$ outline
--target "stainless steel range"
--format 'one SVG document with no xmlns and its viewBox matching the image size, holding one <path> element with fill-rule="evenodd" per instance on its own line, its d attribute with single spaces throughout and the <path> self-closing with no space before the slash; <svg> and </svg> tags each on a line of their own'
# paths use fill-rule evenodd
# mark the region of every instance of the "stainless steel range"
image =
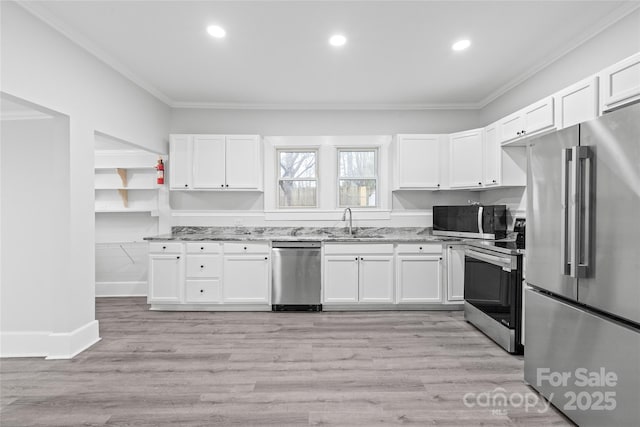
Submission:
<svg viewBox="0 0 640 427">
<path fill-rule="evenodd" d="M 471 323 L 506 350 L 511 353 L 521 354 L 523 350 L 521 335 L 522 309 L 522 250 L 518 248 L 515 242 L 467 242 L 465 253 L 464 297 L 465 301 L 464 311 L 466 320 Z"/>
</svg>

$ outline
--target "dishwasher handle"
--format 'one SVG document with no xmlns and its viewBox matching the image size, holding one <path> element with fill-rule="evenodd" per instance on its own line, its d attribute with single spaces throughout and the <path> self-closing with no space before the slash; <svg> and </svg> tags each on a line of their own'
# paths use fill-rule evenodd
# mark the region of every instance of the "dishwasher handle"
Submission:
<svg viewBox="0 0 640 427">
<path fill-rule="evenodd" d="M 308 248 L 321 248 L 321 242 L 317 241 L 273 241 L 272 244 L 272 248 L 276 249 L 277 248 L 305 249 Z"/>
</svg>

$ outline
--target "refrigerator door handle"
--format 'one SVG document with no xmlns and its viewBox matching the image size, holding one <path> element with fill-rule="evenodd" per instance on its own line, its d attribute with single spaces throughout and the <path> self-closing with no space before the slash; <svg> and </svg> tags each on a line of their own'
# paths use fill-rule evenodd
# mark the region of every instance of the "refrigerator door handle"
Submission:
<svg viewBox="0 0 640 427">
<path fill-rule="evenodd" d="M 483 227 L 483 206 L 478 206 L 478 212 L 477 221 L 478 231 L 480 234 L 484 234 Z"/>
<path fill-rule="evenodd" d="M 591 194 L 592 176 L 593 171 L 592 162 L 592 150 L 587 146 L 574 147 L 577 151 L 576 162 L 578 169 L 576 177 L 576 210 L 575 215 L 576 245 L 577 249 L 576 258 L 576 277 L 587 277 L 590 269 L 591 230 L 590 229 L 593 199 Z"/>
<path fill-rule="evenodd" d="M 570 228 L 569 221 L 571 217 L 570 213 L 571 207 L 569 196 L 571 193 L 571 184 L 572 180 L 569 174 L 571 169 L 568 165 L 572 164 L 573 152 L 571 148 L 562 149 L 561 155 L 562 161 L 561 186 L 561 230 L 560 234 L 561 238 L 560 246 L 561 258 L 561 275 L 571 275 L 571 263 L 569 258 L 570 252 L 569 236 Z"/>
</svg>

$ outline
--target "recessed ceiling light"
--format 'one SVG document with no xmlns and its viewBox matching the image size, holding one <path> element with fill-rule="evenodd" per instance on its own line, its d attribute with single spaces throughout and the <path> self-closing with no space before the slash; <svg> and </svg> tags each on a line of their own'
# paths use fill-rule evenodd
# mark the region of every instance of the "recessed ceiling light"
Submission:
<svg viewBox="0 0 640 427">
<path fill-rule="evenodd" d="M 333 46 L 342 46 L 346 43 L 347 39 L 344 35 L 336 34 L 338 35 L 334 35 L 329 39 L 329 43 Z"/>
<path fill-rule="evenodd" d="M 459 51 L 467 49 L 470 45 L 471 44 L 470 40 L 466 39 L 464 39 L 456 42 L 452 45 L 452 49 L 456 51 Z"/>
<path fill-rule="evenodd" d="M 216 25 L 212 25 L 207 27 L 207 31 L 212 37 L 217 38 L 224 38 L 226 35 L 226 31 L 221 27 Z"/>
</svg>

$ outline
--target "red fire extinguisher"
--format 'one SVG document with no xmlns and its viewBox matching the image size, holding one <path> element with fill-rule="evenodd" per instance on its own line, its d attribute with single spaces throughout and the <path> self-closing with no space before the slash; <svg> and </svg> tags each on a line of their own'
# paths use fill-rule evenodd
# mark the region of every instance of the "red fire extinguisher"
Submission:
<svg viewBox="0 0 640 427">
<path fill-rule="evenodd" d="M 157 184 L 161 185 L 164 184 L 164 164 L 162 159 L 160 157 L 156 166 L 157 172 Z"/>
</svg>

